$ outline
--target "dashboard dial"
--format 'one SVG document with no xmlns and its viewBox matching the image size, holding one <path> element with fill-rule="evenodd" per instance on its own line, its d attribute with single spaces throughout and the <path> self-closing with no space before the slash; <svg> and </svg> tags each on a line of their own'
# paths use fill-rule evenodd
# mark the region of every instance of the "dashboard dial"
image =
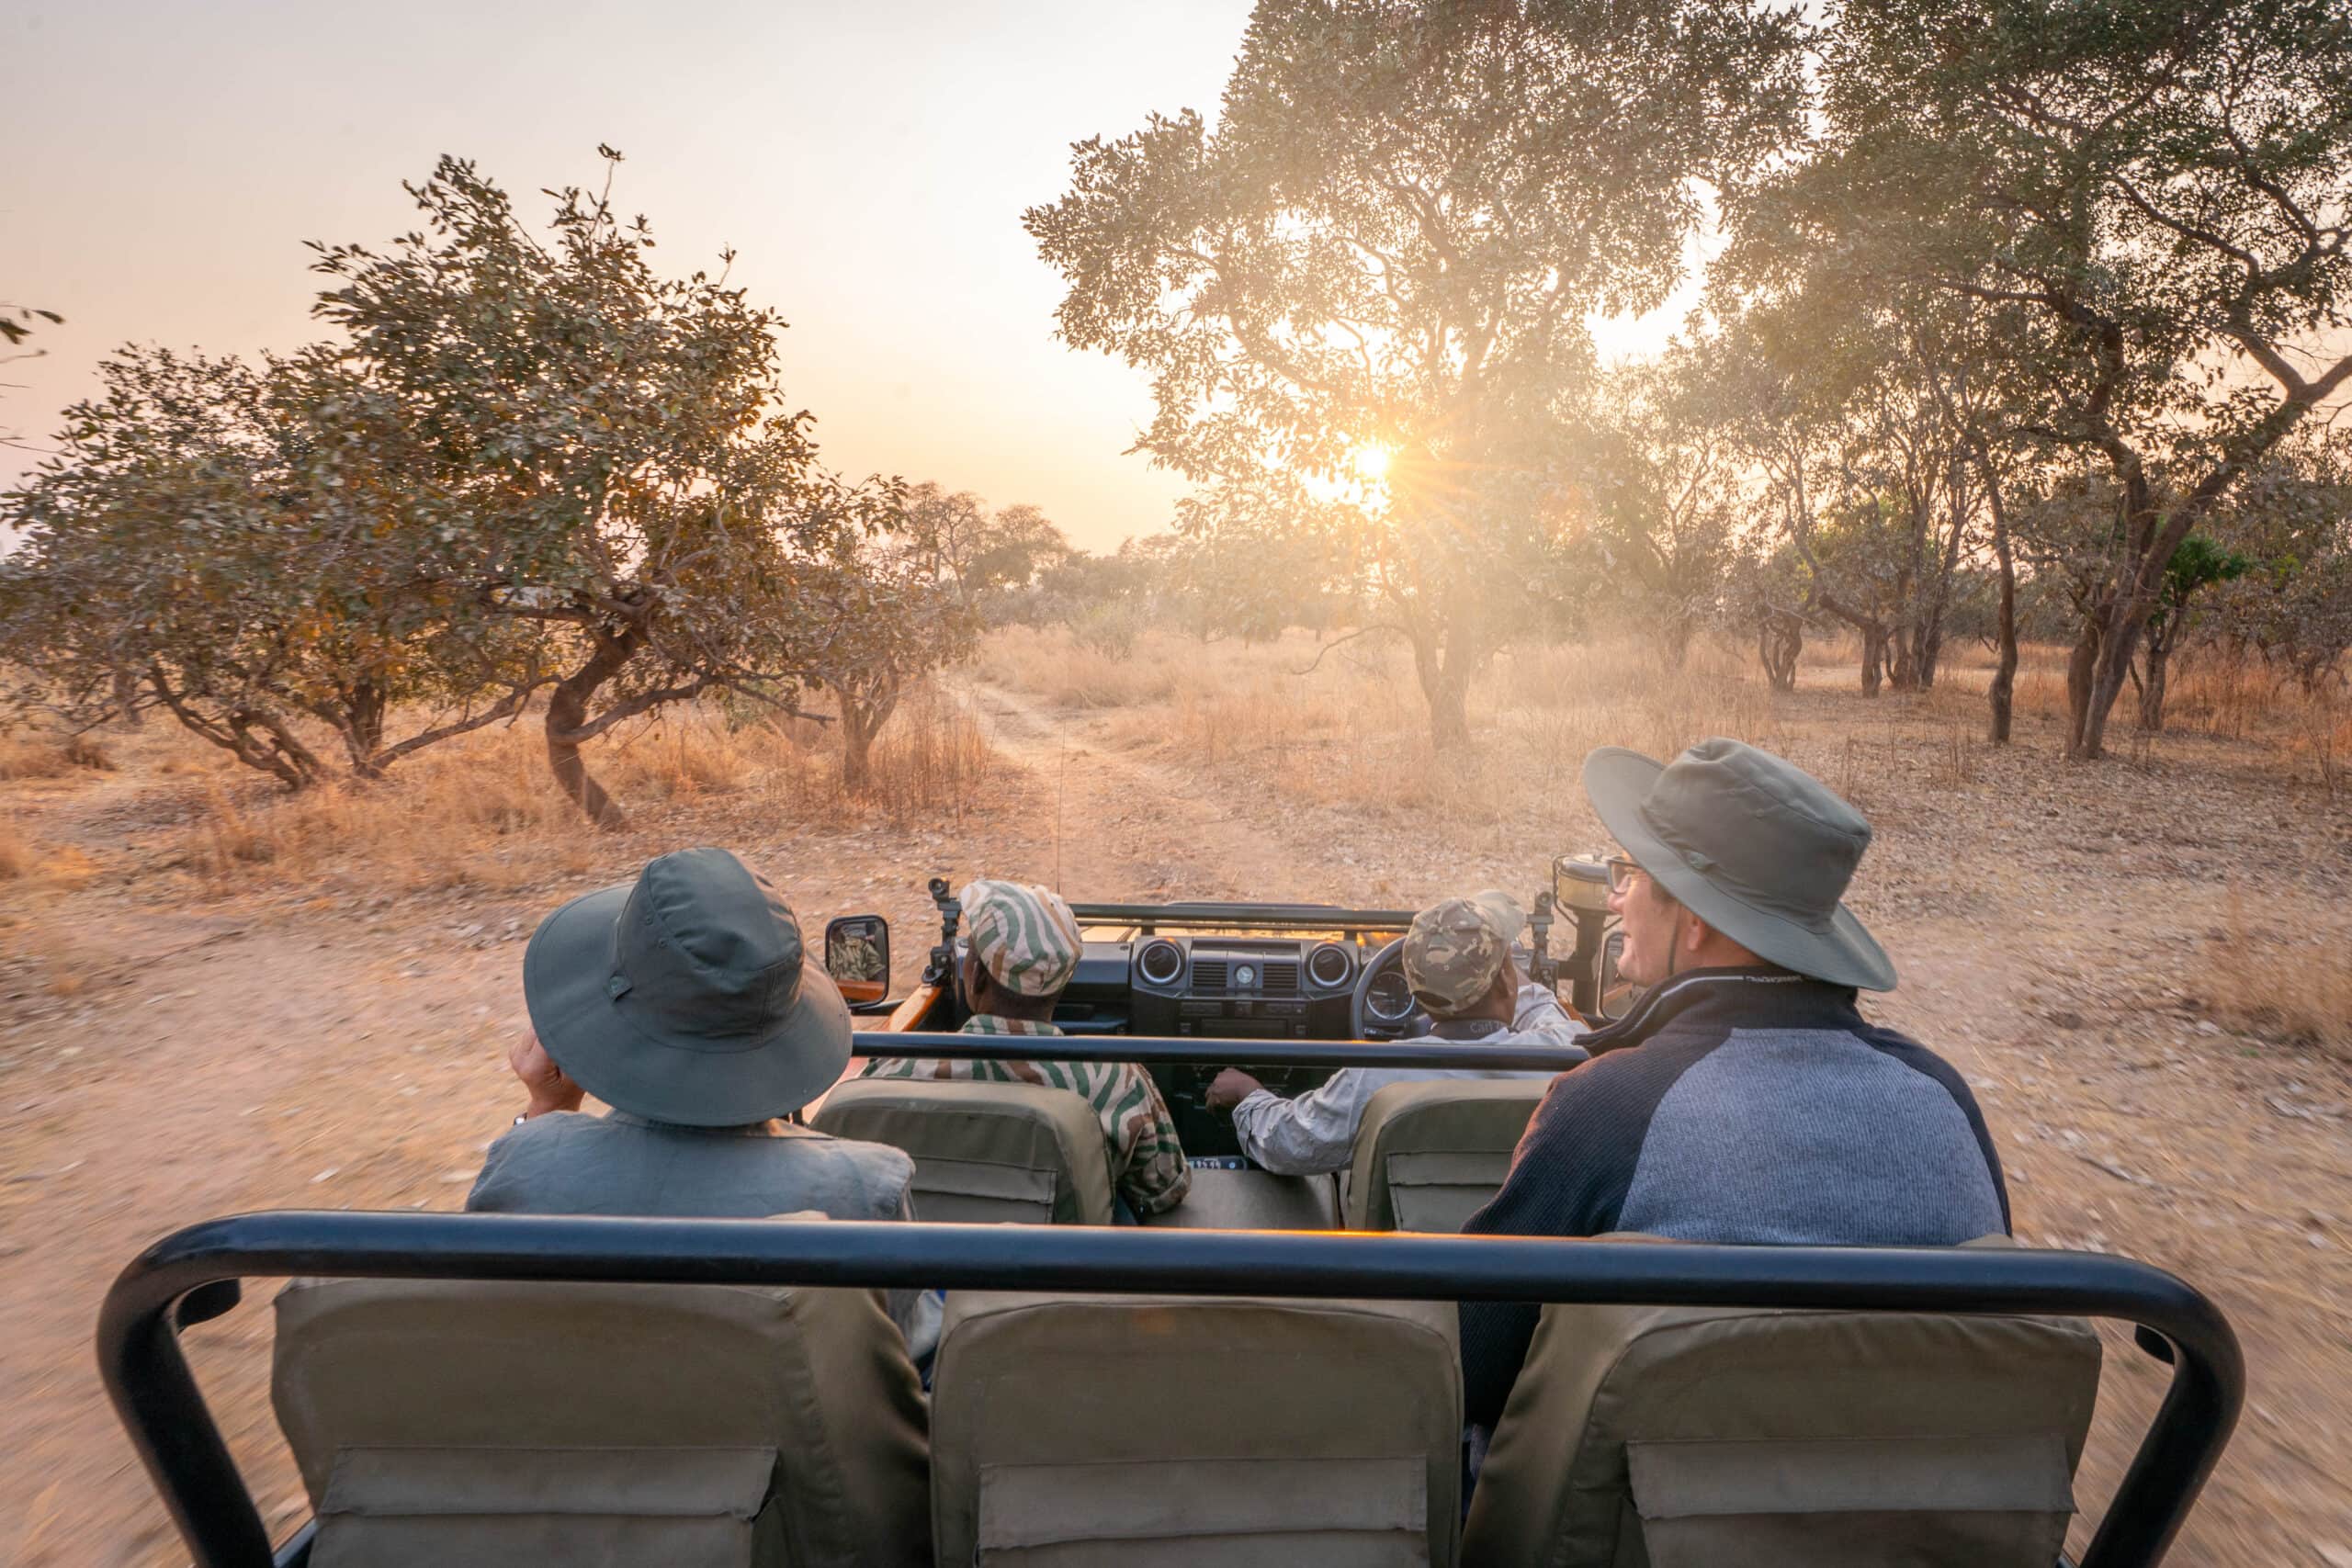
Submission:
<svg viewBox="0 0 2352 1568">
<path fill-rule="evenodd" d="M 1183 954 L 1176 943 L 1162 939 L 1147 943 L 1136 959 L 1138 973 L 1150 984 L 1163 986 L 1172 984 L 1183 971 Z"/>
<path fill-rule="evenodd" d="M 1248 988 L 1255 984 L 1257 974 L 1255 967 L 1250 964 L 1245 964 L 1238 966 L 1234 972 L 1233 976 L 1235 987 L 1241 988 Z"/>
<path fill-rule="evenodd" d="M 1391 967 L 1374 978 L 1365 996 L 1366 1010 L 1374 1017 L 1386 1023 L 1401 1023 L 1411 1016 L 1416 1007 L 1409 987 L 1400 972 Z"/>
</svg>

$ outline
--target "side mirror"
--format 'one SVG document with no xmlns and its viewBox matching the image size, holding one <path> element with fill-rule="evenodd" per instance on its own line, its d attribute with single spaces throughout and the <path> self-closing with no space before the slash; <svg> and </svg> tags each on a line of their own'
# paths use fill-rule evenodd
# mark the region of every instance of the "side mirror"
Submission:
<svg viewBox="0 0 2352 1568">
<path fill-rule="evenodd" d="M 855 1003 L 880 1002 L 888 998 L 890 980 L 889 929 L 887 919 L 872 914 L 836 918 L 827 924 L 824 942 L 824 968 L 839 987 L 845 1001 Z"/>
<path fill-rule="evenodd" d="M 1596 1011 L 1602 1021 L 1612 1021 L 1623 1015 L 1634 1000 L 1634 987 L 1619 974 L 1619 965 L 1624 942 L 1623 931 L 1611 930 L 1601 944 L 1598 998 Z"/>
</svg>

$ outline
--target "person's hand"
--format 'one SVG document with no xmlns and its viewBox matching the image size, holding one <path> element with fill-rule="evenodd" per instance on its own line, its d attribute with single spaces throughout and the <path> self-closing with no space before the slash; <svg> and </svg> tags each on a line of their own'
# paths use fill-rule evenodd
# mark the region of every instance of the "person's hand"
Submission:
<svg viewBox="0 0 2352 1568">
<path fill-rule="evenodd" d="M 1208 1087 L 1204 1101 L 1210 1110 L 1220 1112 L 1227 1112 L 1250 1095 L 1261 1090 L 1264 1086 L 1251 1076 L 1237 1068 L 1227 1068 L 1220 1072 Z"/>
<path fill-rule="evenodd" d="M 530 1100 L 524 1115 L 533 1117 L 551 1112 L 577 1111 L 584 1099 L 584 1089 L 562 1072 L 534 1032 L 527 1029 L 508 1047 L 507 1059 L 511 1070 L 526 1088 Z"/>
</svg>

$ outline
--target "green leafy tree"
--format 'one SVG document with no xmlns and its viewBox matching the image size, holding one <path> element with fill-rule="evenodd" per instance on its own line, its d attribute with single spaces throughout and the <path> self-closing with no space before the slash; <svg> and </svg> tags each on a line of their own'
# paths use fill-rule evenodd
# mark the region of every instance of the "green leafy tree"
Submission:
<svg viewBox="0 0 2352 1568">
<path fill-rule="evenodd" d="M 845 484 L 819 466 L 807 412 L 786 412 L 775 354 L 782 319 L 706 271 L 671 279 L 652 271 L 646 220 L 623 219 L 605 190 L 558 189 L 547 239 L 521 221 L 507 196 L 464 160 L 444 158 L 430 181 L 410 187 L 424 223 L 383 250 L 319 246 L 314 268 L 331 281 L 315 312 L 345 333 L 347 363 L 412 437 L 403 453 L 408 481 L 434 502 L 435 571 L 470 619 L 459 633 L 489 642 L 527 633 L 532 667 L 553 670 L 544 728 L 552 773 L 593 822 L 617 824 L 621 809 L 587 770 L 582 746 L 631 718 L 709 692 L 734 691 L 788 709 L 808 676 L 808 615 L 795 599 L 798 566 L 895 517 L 895 486 Z"/>
<path fill-rule="evenodd" d="M 1024 224 L 1069 286 L 1057 315 L 1067 343 L 1117 355 L 1152 378 L 1156 411 L 1137 446 L 1202 487 L 1196 517 L 1211 527 L 1275 525 L 1317 536 L 1374 604 L 1372 623 L 1409 639 L 1437 745 L 1465 740 L 1467 683 L 1511 629 L 1530 585 L 1555 573 L 1566 519 L 1561 434 L 1590 378 L 1589 314 L 1656 307 L 1680 278 L 1684 243 L 1702 217 L 1697 181 L 1732 182 L 1793 133 L 1802 98 L 1794 15 L 1676 0 L 1463 6 L 1377 0 L 1262 0 L 1252 16 L 1215 127 L 1189 109 L 1118 140 L 1079 142 L 1068 194 L 1024 214 Z M 1384 481 L 1356 485 L 1368 453 L 1388 455 Z"/>
<path fill-rule="evenodd" d="M 2243 576 L 2254 565 L 2247 558 L 2225 547 L 2205 535 L 2192 534 L 2185 538 L 2167 563 L 2157 603 L 2146 627 L 2145 671 L 2142 679 L 2139 726 L 2142 730 L 2159 734 L 2164 727 L 2164 707 L 2169 661 L 2188 626 L 2190 604 L 2199 592 Z"/>
<path fill-rule="evenodd" d="M 2339 0 L 2222 0 L 2188 6 L 2153 0 L 1871 0 L 1840 7 L 1822 56 L 1822 130 L 1815 154 L 1730 204 L 1745 275 L 1762 290 L 1827 282 L 1866 296 L 1901 284 L 2005 312 L 2021 435 L 2102 467 L 2116 485 L 2120 524 L 2104 563 L 2088 582 L 2070 674 L 2069 755 L 2100 756 L 2109 716 L 2163 592 L 2167 563 L 2256 462 L 2352 378 L 2352 356 L 2325 336 L 2345 325 L 2352 287 L 2352 17 Z"/>
<path fill-rule="evenodd" d="M 331 730 L 350 772 L 370 778 L 422 748 L 515 715 L 542 679 L 524 647 L 458 633 L 468 615 L 446 597 L 432 560 L 431 499 L 411 490 L 399 461 L 401 433 L 373 419 L 370 400 L 330 354 L 316 352 L 254 364 L 127 348 L 101 366 L 104 394 L 68 410 L 61 448 L 10 501 L 6 519 L 23 531 L 23 545 L 0 566 L 0 615 L 14 659 L 31 679 L 16 694 L 84 725 L 153 705 L 247 764 L 299 789 L 334 769 L 302 728 L 312 720 Z"/>
<path fill-rule="evenodd" d="M 1691 395 L 1695 363 L 1687 350 L 1676 349 L 1660 360 L 1622 367 L 1604 382 L 1582 465 L 1591 522 L 1589 544 L 1601 564 L 1600 579 L 1634 606 L 1642 623 L 1653 631 L 1671 668 L 1682 668 L 1693 636 L 1719 612 L 1739 527 L 1748 505 L 1745 475 L 1732 442 Z"/>
<path fill-rule="evenodd" d="M 949 492 L 934 482 L 910 486 L 905 496 L 900 547 L 934 578 L 950 585 L 960 603 L 980 614 L 1006 612 L 1005 599 L 1035 585 L 1041 575 L 1071 549 L 1062 532 L 1035 506 L 1020 502 L 992 513 L 983 499 L 969 491 Z"/>
<path fill-rule="evenodd" d="M 41 323 L 62 324 L 64 318 L 57 312 L 43 309 L 20 307 L 0 302 L 0 347 L 14 351 L 26 342 Z M 37 348 L 22 354 L 11 353 L 0 355 L 0 365 L 17 358 L 36 357 L 45 353 L 45 349 Z M 12 432 L 0 426 L 0 446 L 22 446 Z"/>
<path fill-rule="evenodd" d="M 902 540 L 868 541 L 854 536 L 845 537 L 830 556 L 805 561 L 796 569 L 795 595 L 809 647 L 802 660 L 811 677 L 834 695 L 843 742 L 843 786 L 854 795 L 870 787 L 872 746 L 909 690 L 931 671 L 967 658 L 973 649 L 980 623 L 978 614 L 935 574 L 931 561 Z"/>
</svg>

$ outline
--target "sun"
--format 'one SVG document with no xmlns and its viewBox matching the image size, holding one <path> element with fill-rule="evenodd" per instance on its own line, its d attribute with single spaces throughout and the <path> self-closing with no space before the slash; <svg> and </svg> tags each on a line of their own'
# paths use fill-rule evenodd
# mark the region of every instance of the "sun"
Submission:
<svg viewBox="0 0 2352 1568">
<path fill-rule="evenodd" d="M 1352 462 L 1358 475 L 1366 480 L 1377 483 L 1386 477 L 1394 455 L 1387 447 L 1364 443 L 1353 450 Z"/>
</svg>

